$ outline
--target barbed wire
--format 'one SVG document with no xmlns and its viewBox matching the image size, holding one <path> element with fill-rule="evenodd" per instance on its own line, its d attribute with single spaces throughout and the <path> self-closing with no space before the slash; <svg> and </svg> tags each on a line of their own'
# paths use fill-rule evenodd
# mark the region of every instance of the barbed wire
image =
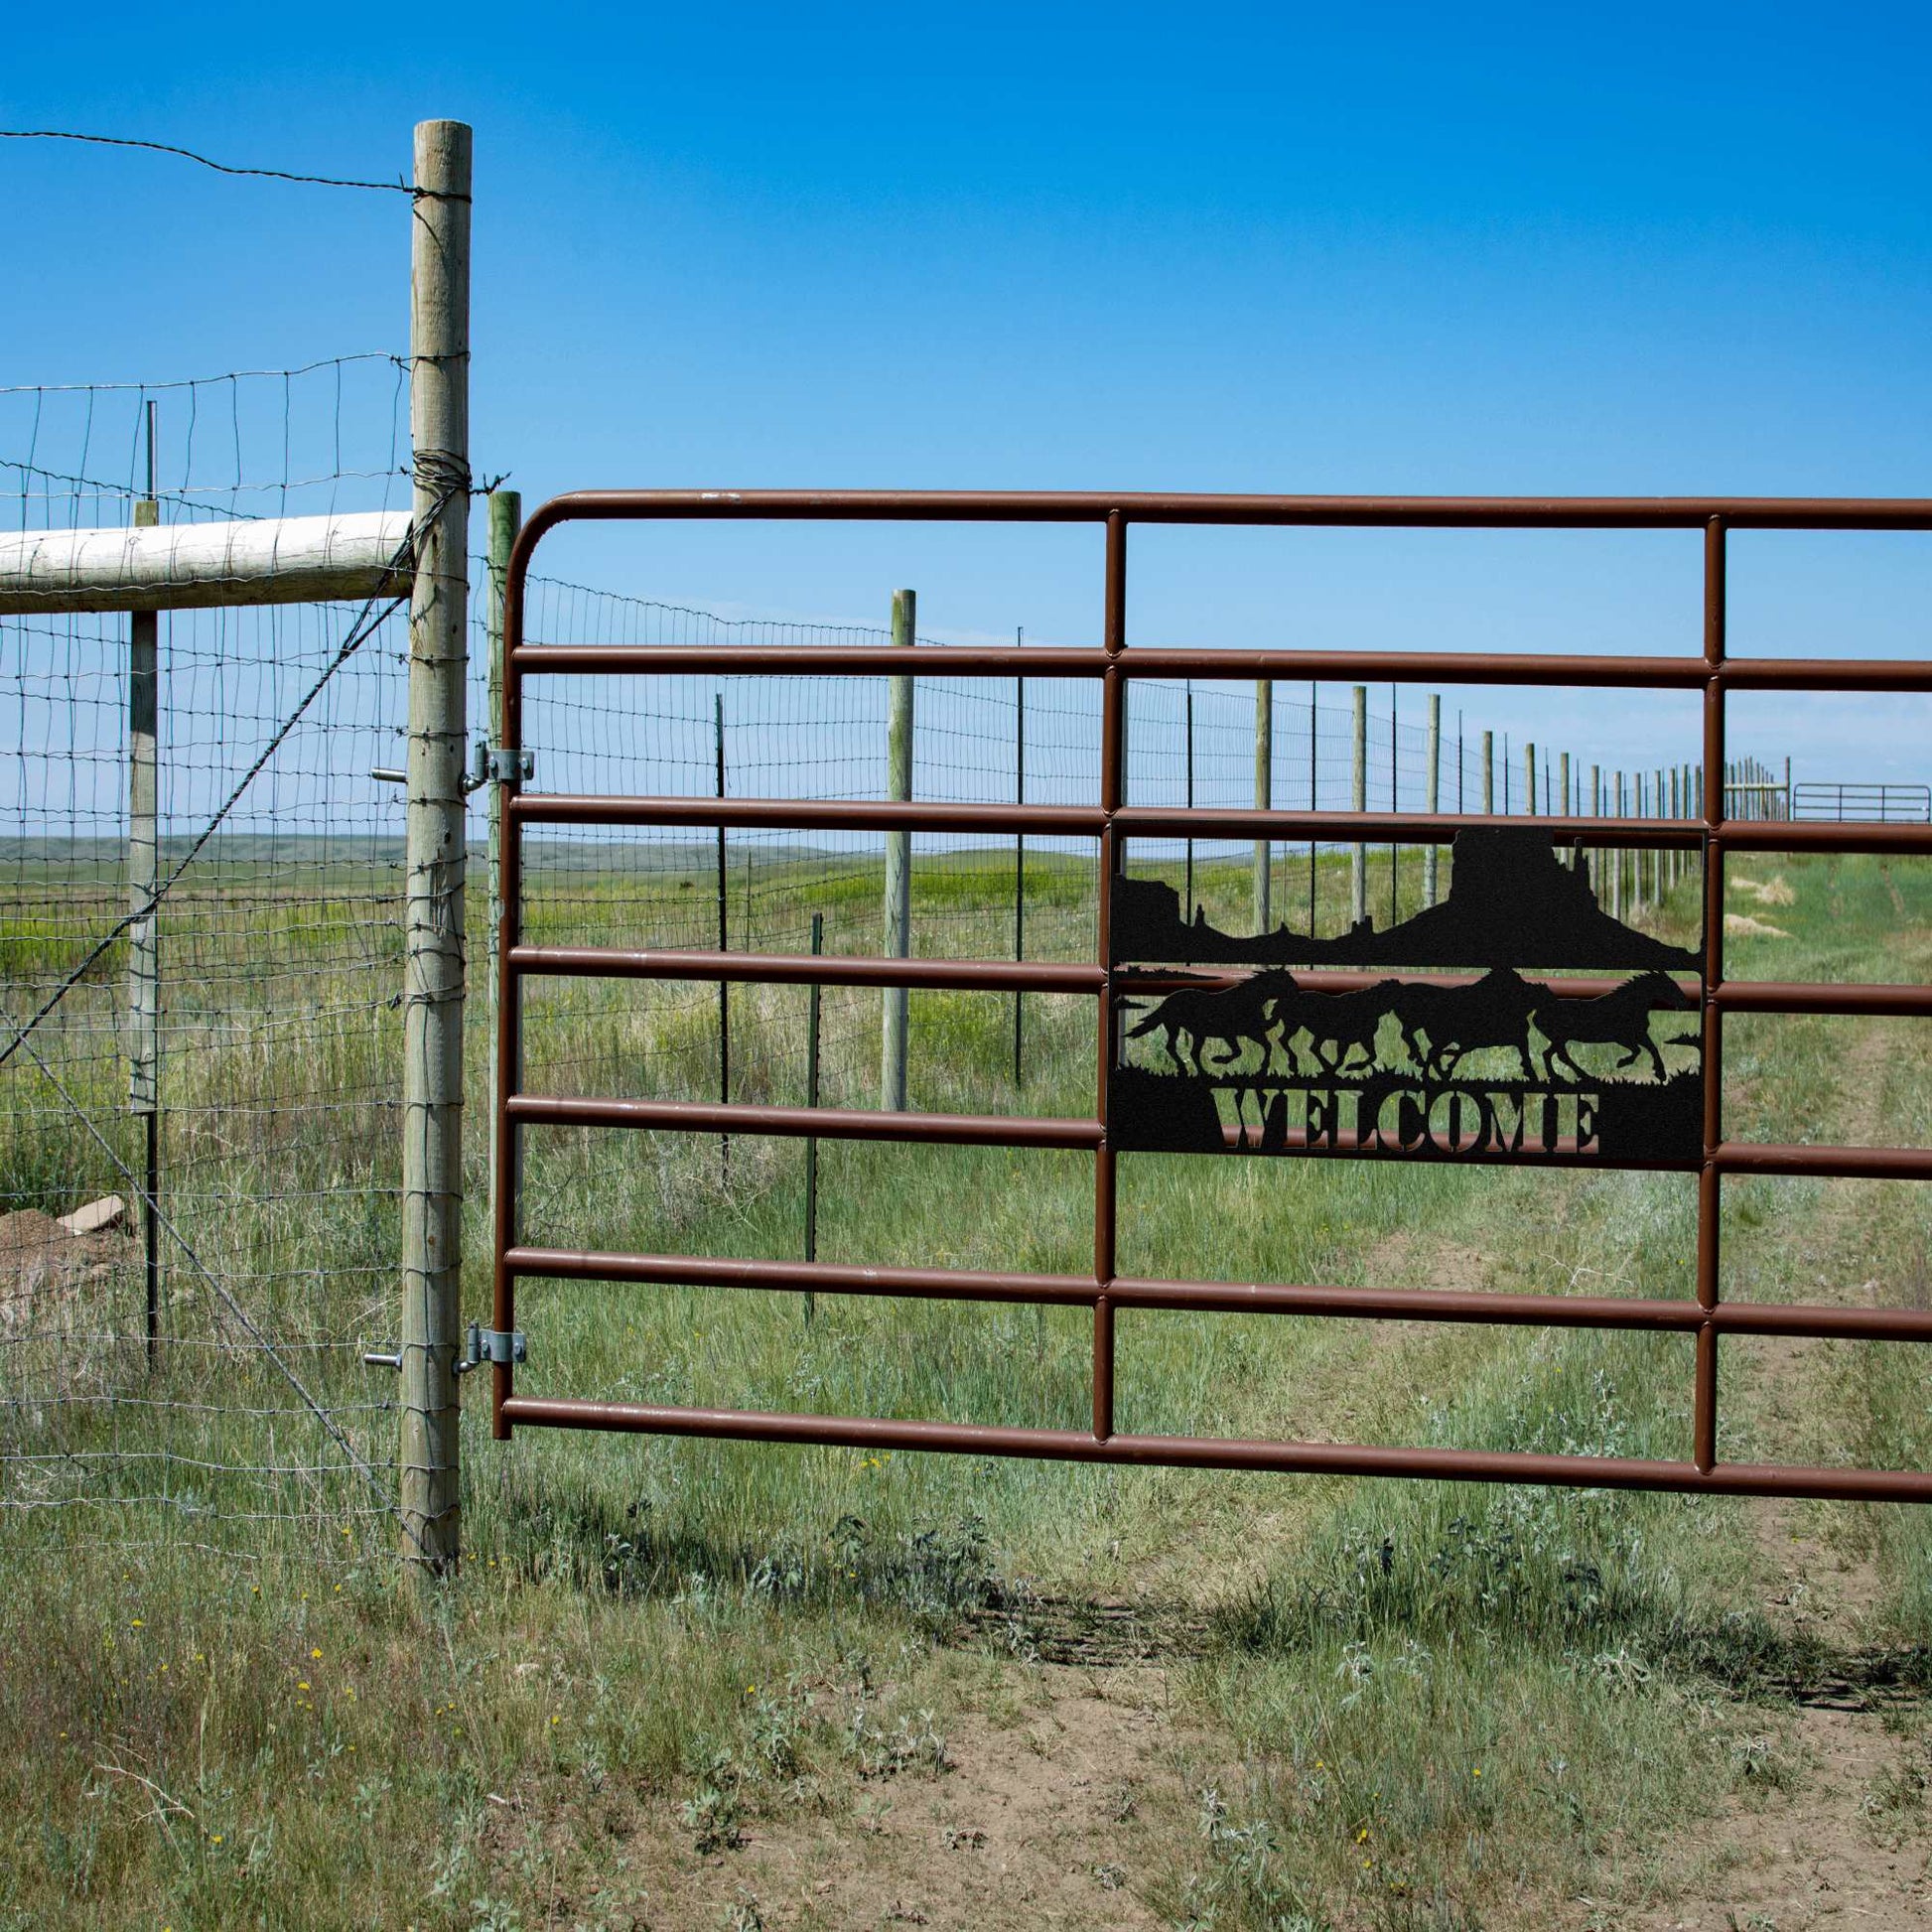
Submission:
<svg viewBox="0 0 1932 1932">
<path fill-rule="evenodd" d="M 44 129 L 0 129 L 0 139 L 63 141 L 152 152 L 183 159 L 223 175 L 274 180 L 287 183 L 404 194 L 415 200 L 471 201 L 469 196 L 421 188 L 402 180 L 384 181 L 330 177 L 256 166 L 228 164 L 178 145 L 137 138 L 103 135 L 89 132 Z"/>
</svg>

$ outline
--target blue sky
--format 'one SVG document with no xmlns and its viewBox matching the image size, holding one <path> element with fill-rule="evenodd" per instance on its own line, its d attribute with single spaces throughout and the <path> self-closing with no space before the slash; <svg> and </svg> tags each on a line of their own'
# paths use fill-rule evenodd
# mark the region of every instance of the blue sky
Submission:
<svg viewBox="0 0 1932 1932">
<path fill-rule="evenodd" d="M 464 9 L 445 48 L 426 17 L 377 10 L 108 7 L 11 20 L 0 123 L 137 134 L 263 166 L 380 178 L 407 168 L 410 123 L 435 113 L 478 127 L 475 460 L 538 497 L 584 484 L 807 484 L 1409 491 L 1927 493 L 1932 391 L 1932 28 L 1910 7 L 1175 9 Z M 228 180 L 154 155 L 2 143 L 11 297 L 0 305 L 0 382 L 174 376 L 404 345 L 408 210 L 397 197 Z M 1161 532 L 1136 542 L 1132 634 L 1170 641 L 1677 648 L 1697 635 L 1693 538 L 1416 538 Z M 1086 532 L 681 529 L 560 542 L 547 567 L 638 594 L 751 613 L 881 621 L 893 584 L 917 584 L 925 628 L 1084 640 L 1097 623 L 1098 547 Z M 1736 542 L 1735 648 L 1925 653 L 1932 624 L 1932 539 L 1763 539 Z M 1738 736 L 1827 775 L 1928 776 L 1921 704 L 1739 707 Z M 1687 731 L 1635 699 L 1497 700 L 1496 721 L 1624 757 L 1690 755 Z"/>
</svg>

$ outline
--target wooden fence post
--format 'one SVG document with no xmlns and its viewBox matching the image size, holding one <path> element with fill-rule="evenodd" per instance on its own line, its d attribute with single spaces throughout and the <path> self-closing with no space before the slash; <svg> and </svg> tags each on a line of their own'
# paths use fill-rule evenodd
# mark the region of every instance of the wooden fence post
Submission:
<svg viewBox="0 0 1932 1932">
<path fill-rule="evenodd" d="M 1255 688 L 1254 768 L 1254 802 L 1257 810 L 1272 810 L 1272 768 L 1273 680 L 1257 680 Z M 1264 836 L 1253 843 L 1252 911 L 1255 934 L 1260 935 L 1270 929 L 1272 905 L 1272 841 Z"/>
<path fill-rule="evenodd" d="M 144 1139 L 144 1193 L 142 1215 L 146 1357 L 150 1373 L 157 1367 L 160 1308 L 159 1223 L 160 1151 L 159 1070 L 160 1043 L 158 914 L 151 905 L 159 881 L 158 812 L 158 613 L 130 613 L 128 708 L 128 889 L 130 913 L 149 908 L 128 927 L 130 1111 L 142 1120 Z M 159 526 L 155 456 L 156 402 L 146 402 L 146 494 L 133 505 L 135 527 Z"/>
<path fill-rule="evenodd" d="M 1318 810 L 1318 682 L 1311 681 L 1309 779 L 1309 808 L 1311 813 Z M 1317 843 L 1311 837 L 1309 851 L 1308 931 L 1311 937 L 1315 933 L 1317 918 Z"/>
<path fill-rule="evenodd" d="M 729 951 L 729 882 L 727 829 L 721 821 L 716 830 L 715 873 L 715 909 L 718 952 Z M 731 1099 L 730 1052 L 730 983 L 721 977 L 718 987 L 719 1032 L 719 1104 L 728 1105 Z M 727 796 L 728 768 L 722 690 L 714 695 L 714 737 L 715 794 L 721 801 Z M 720 1135 L 721 1182 L 730 1182 L 730 1136 Z"/>
<path fill-rule="evenodd" d="M 1024 832 L 1016 835 L 1016 858 L 1014 914 L 1014 958 L 1017 964 L 1025 959 L 1026 843 Z M 1016 677 L 1016 804 L 1026 803 L 1026 681 L 1024 676 Z M 1013 998 L 1013 1078 L 1016 1091 L 1024 1084 L 1024 993 L 1016 989 Z M 1191 803 L 1191 693 L 1188 700 L 1189 716 L 1188 773 Z M 1024 641 L 1024 628 L 1016 628 L 1016 650 Z M 1191 842 L 1189 846 L 1189 870 L 1191 878 Z"/>
<path fill-rule="evenodd" d="M 1351 806 L 1356 813 L 1365 812 L 1367 787 L 1367 690 L 1363 684 L 1353 687 L 1353 741 Z M 1367 915 L 1366 844 L 1358 840 L 1351 847 L 1351 922 L 1358 925 Z"/>
<path fill-rule="evenodd" d="M 911 837 L 908 831 L 887 832 L 885 842 L 884 955 L 888 957 L 909 957 Z M 889 679 L 888 761 L 888 799 L 904 802 L 912 797 L 914 734 L 914 678 L 908 674 Z M 900 985 L 883 991 L 881 1108 L 890 1111 L 904 1111 L 907 1095 L 906 1063 L 909 1009 L 909 990 Z M 908 588 L 892 593 L 892 644 L 909 649 L 915 641 L 916 593 Z"/>
<path fill-rule="evenodd" d="M 1183 771 L 1185 808 L 1192 811 L 1195 801 L 1195 769 L 1194 703 L 1191 680 L 1184 683 L 1183 716 L 1184 742 L 1184 762 Z M 1184 843 L 1183 918 L 1191 925 L 1194 906 L 1194 841 L 1190 836 Z"/>
<path fill-rule="evenodd" d="M 815 980 L 808 989 L 807 1032 L 807 1108 L 816 1109 L 820 1102 L 820 1065 L 821 986 Z M 804 1260 L 809 1264 L 817 1260 L 818 1141 L 815 1135 L 806 1138 L 804 1159 L 805 1180 Z M 824 919 L 821 910 L 811 914 L 810 943 L 812 957 L 822 954 Z M 809 1327 L 815 1309 L 815 1295 L 809 1290 L 804 1293 L 803 1308 L 805 1322 Z"/>
<path fill-rule="evenodd" d="M 1428 703 L 1425 811 L 1434 816 L 1440 808 L 1441 723 L 1441 694 L 1431 694 Z M 1424 907 L 1432 906 L 1437 902 L 1439 887 L 1439 847 L 1433 842 L 1424 846 L 1422 894 Z"/>
<path fill-rule="evenodd" d="M 401 1508 L 404 1557 L 434 1574 L 452 1571 L 459 1558 L 459 1410 L 455 1372 L 460 1333 L 465 920 L 469 430 L 468 416 L 472 129 L 459 121 L 426 121 L 415 129 L 410 387 L 414 478 L 415 561 L 409 622 L 402 1175 Z"/>
</svg>

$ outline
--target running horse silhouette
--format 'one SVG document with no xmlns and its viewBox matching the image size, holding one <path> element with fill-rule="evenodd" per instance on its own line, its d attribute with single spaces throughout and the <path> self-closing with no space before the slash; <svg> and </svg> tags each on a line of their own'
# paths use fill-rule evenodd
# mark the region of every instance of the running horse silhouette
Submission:
<svg viewBox="0 0 1932 1932">
<path fill-rule="evenodd" d="M 1528 1026 L 1539 991 L 1509 968 L 1495 968 L 1470 985 L 1397 984 L 1393 1004 L 1408 1052 L 1427 1076 L 1449 1078 L 1462 1057 L 1475 1050 L 1505 1049 L 1516 1053 L 1525 1080 L 1533 1073 Z"/>
<path fill-rule="evenodd" d="M 1665 1064 L 1650 1029 L 1650 1017 L 1655 1010 L 1693 1010 L 1699 1002 L 1665 972 L 1643 972 L 1604 996 L 1577 1001 L 1547 996 L 1536 1003 L 1531 1016 L 1548 1042 L 1545 1053 L 1545 1077 L 1552 1077 L 1559 1063 L 1577 1080 L 1592 1078 L 1574 1058 L 1572 1048 L 1583 1043 L 1611 1045 L 1624 1049 L 1616 1071 L 1649 1055 L 1657 1079 L 1667 1078 Z"/>
<path fill-rule="evenodd" d="M 1273 1006 L 1287 1041 L 1306 1032 L 1310 1052 L 1321 1070 L 1331 1075 L 1370 1072 L 1376 1063 L 1376 1037 L 1384 1015 L 1397 1009 L 1400 983 L 1390 978 L 1365 988 L 1338 994 L 1327 994 L 1291 986 L 1293 1004 L 1284 993 Z M 1356 1053 L 1363 1055 L 1361 1065 L 1349 1065 Z"/>
<path fill-rule="evenodd" d="M 1159 1035 L 1166 1051 L 1181 1071 L 1198 1075 L 1209 1072 L 1200 1055 L 1210 1042 L 1224 1048 L 1229 1063 L 1241 1059 L 1248 1044 L 1258 1044 L 1267 1052 L 1271 1035 L 1279 1024 L 1276 1007 L 1284 994 L 1296 991 L 1292 975 L 1278 969 L 1259 972 L 1227 988 L 1187 987 L 1173 992 L 1147 1011 L 1127 1033 L 1128 1039 Z"/>
</svg>

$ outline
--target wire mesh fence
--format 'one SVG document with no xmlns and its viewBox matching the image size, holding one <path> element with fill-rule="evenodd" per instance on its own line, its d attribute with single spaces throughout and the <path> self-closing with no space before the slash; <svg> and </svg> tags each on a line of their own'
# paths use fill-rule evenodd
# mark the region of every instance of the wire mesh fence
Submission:
<svg viewBox="0 0 1932 1932">
<path fill-rule="evenodd" d="M 165 1535 L 239 1554 L 262 1547 L 270 1524 L 361 1548 L 387 1520 L 394 1483 L 393 1394 L 359 1367 L 366 1336 L 390 1329 L 396 1280 L 400 804 L 365 775 L 399 757 L 405 645 L 401 619 L 330 604 L 163 612 L 154 621 L 155 781 L 150 872 L 171 884 L 149 921 L 134 921 L 131 787 L 136 677 L 127 617 L 40 611 L 0 619 L 0 727 L 10 767 L 0 842 L 0 1531 L 23 1550 Z M 19 532 L 126 527 L 149 492 L 148 403 L 160 403 L 152 497 L 168 525 L 407 505 L 406 374 L 390 356 L 355 356 L 291 370 L 175 384 L 0 391 L 6 525 Z"/>
</svg>

